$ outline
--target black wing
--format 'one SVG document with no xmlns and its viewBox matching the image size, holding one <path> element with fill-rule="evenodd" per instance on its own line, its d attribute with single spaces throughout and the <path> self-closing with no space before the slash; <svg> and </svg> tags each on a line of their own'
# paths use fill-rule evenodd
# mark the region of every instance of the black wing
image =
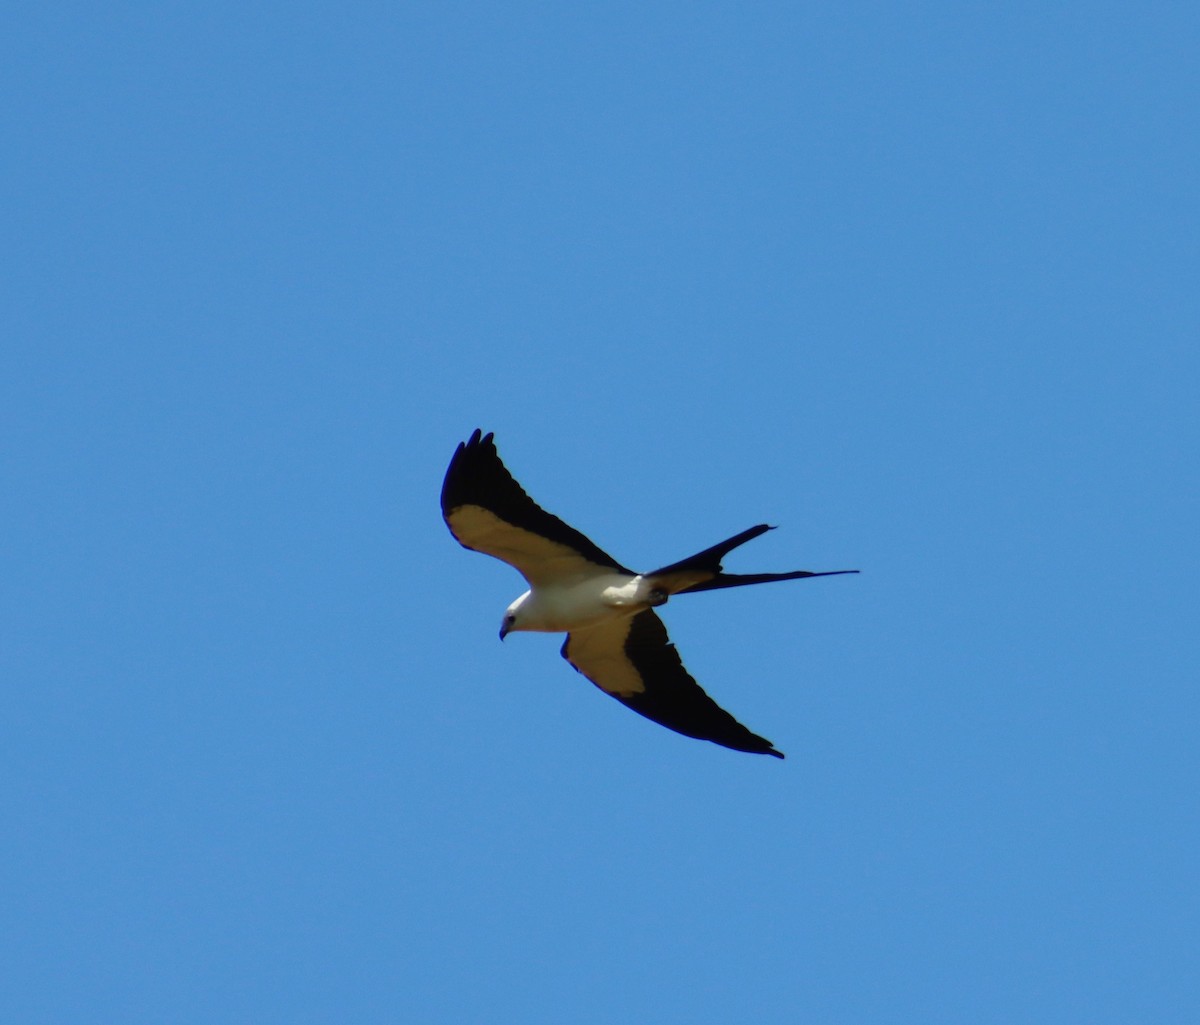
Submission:
<svg viewBox="0 0 1200 1025">
<path fill-rule="evenodd" d="M 594 626 L 570 632 L 560 652 L 570 664 L 600 688 L 634 711 L 677 732 L 741 751 L 784 757 L 769 741 L 753 733 L 718 706 L 702 689 L 684 667 L 661 619 L 648 609 L 633 616 L 609 620 Z"/>
<path fill-rule="evenodd" d="M 464 547 L 494 556 L 512 565 L 533 585 L 610 572 L 633 574 L 578 531 L 538 506 L 514 479 L 499 458 L 491 433 L 483 436 L 478 428 L 467 442 L 459 444 L 446 473 L 441 494 L 442 513 L 451 533 Z"/>
</svg>

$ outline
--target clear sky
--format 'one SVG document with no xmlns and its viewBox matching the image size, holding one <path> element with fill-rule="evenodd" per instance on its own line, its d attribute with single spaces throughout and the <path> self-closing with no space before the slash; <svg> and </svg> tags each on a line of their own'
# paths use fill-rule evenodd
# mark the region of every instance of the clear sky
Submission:
<svg viewBox="0 0 1200 1025">
<path fill-rule="evenodd" d="M 0 44 L 2 322 L 0 548 L 0 1019 L 23 1024 L 495 1023 L 1194 1023 L 1200 1001 L 1199 661 L 1200 12 L 1191 4 L 377 3 L 124 3 L 19 5 L 4 15 Z M 781 527 L 731 556 L 731 571 L 861 568 L 863 574 L 678 598 L 663 613 L 687 666 L 716 699 L 789 755 L 782 763 L 683 738 L 631 714 L 569 669 L 555 636 L 496 637 L 502 611 L 524 586 L 512 569 L 454 544 L 438 514 L 440 480 L 455 445 L 477 426 L 496 432 L 502 456 L 533 497 L 635 568 L 671 562 L 762 520 Z"/>
</svg>

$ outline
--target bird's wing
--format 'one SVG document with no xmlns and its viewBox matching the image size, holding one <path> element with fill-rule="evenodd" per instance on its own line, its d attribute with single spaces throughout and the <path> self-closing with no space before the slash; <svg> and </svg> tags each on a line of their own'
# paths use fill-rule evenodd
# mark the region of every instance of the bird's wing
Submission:
<svg viewBox="0 0 1200 1025">
<path fill-rule="evenodd" d="M 578 531 L 538 506 L 512 477 L 497 454 L 492 434 L 483 435 L 477 429 L 466 443 L 460 443 L 447 470 L 441 494 L 442 513 L 451 533 L 464 547 L 494 556 L 514 566 L 533 586 L 615 571 L 634 575 Z"/>
<path fill-rule="evenodd" d="M 684 667 L 674 645 L 669 640 L 665 626 L 653 611 L 647 610 L 630 617 L 620 617 L 569 633 L 561 652 L 565 659 L 598 687 L 641 715 L 683 734 L 741 751 L 784 757 L 771 742 L 751 732 L 720 707 L 700 687 Z"/>
</svg>

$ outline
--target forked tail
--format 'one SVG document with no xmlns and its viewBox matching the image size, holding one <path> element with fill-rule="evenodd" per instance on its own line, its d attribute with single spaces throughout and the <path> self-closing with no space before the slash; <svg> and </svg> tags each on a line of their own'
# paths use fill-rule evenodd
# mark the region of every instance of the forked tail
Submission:
<svg viewBox="0 0 1200 1025">
<path fill-rule="evenodd" d="M 819 576 L 859 573 L 859 570 L 825 571 L 795 571 L 782 573 L 730 574 L 722 572 L 721 561 L 728 552 L 774 528 L 761 523 L 691 557 L 643 575 L 668 594 L 692 593 L 707 590 Z"/>
</svg>

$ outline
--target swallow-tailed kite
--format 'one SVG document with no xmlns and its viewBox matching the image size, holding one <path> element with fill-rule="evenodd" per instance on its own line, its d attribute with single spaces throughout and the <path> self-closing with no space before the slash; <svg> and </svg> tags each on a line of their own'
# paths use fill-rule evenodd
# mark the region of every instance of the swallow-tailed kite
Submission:
<svg viewBox="0 0 1200 1025">
<path fill-rule="evenodd" d="M 680 733 L 740 751 L 785 757 L 771 742 L 747 729 L 709 698 L 684 667 L 654 608 L 664 604 L 671 595 L 783 580 L 858 572 L 854 570 L 818 572 L 802 571 L 740 575 L 723 573 L 720 560 L 731 550 L 773 528 L 762 523 L 687 559 L 641 575 L 624 567 L 579 532 L 538 506 L 512 477 L 497 454 L 492 435 L 476 430 L 467 442 L 459 444 L 446 473 L 441 494 L 443 516 L 453 536 L 465 547 L 499 558 L 518 570 L 531 587 L 506 609 L 499 637 L 514 631 L 567 632 L 560 654 L 599 688 L 642 715 Z"/>
</svg>

